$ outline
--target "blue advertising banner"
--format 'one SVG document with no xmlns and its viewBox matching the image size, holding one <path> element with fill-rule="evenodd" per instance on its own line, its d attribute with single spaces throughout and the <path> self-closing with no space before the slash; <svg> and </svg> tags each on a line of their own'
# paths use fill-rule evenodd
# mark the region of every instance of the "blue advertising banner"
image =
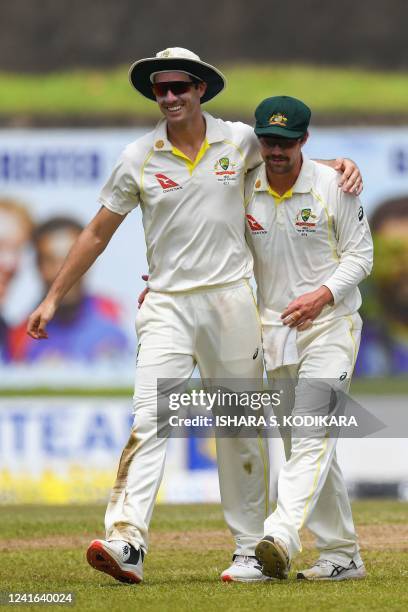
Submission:
<svg viewBox="0 0 408 612">
<path fill-rule="evenodd" d="M 50 339 L 46 342 L 33 342 L 25 333 L 27 317 L 46 292 L 76 236 L 99 208 L 98 195 L 123 147 L 146 131 L 137 129 L 33 130 L 0 130 L 0 387 L 32 387 L 40 385 L 97 387 L 110 386 L 132 386 L 137 344 L 134 328 L 137 311 L 137 296 L 144 286 L 141 275 L 148 272 L 140 209 L 135 210 L 118 230 L 107 249 L 89 272 L 66 297 L 57 316 L 50 326 Z M 365 212 L 372 222 L 377 254 L 373 274 L 363 290 L 364 300 L 362 313 L 365 324 L 356 374 L 362 376 L 402 375 L 408 371 L 408 323 L 402 313 L 408 311 L 408 245 L 408 128 L 379 128 L 312 129 L 305 151 L 313 158 L 351 157 L 357 161 L 364 177 L 363 203 Z"/>
</svg>

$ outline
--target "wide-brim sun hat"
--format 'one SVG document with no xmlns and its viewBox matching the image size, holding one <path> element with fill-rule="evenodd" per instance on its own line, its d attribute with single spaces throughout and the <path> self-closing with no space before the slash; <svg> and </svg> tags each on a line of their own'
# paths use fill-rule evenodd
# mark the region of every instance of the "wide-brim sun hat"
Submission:
<svg viewBox="0 0 408 612">
<path fill-rule="evenodd" d="M 225 88 L 226 82 L 224 75 L 217 69 L 213 66 L 202 61 L 195 53 L 183 48 L 176 47 L 166 49 L 157 53 L 155 57 L 146 58 L 137 61 L 132 64 L 129 70 L 129 80 L 133 87 L 140 93 L 148 99 L 156 101 L 156 98 L 152 90 L 152 77 L 157 73 L 165 71 L 178 71 L 186 73 L 199 79 L 207 83 L 207 88 L 201 99 L 201 103 L 207 102 L 216 96 Z"/>
</svg>

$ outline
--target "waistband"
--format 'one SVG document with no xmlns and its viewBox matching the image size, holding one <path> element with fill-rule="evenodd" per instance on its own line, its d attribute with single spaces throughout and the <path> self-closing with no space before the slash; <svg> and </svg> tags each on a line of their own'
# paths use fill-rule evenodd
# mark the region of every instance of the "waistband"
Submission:
<svg viewBox="0 0 408 612">
<path fill-rule="evenodd" d="M 149 292 L 153 294 L 163 295 L 178 296 L 184 296 L 196 294 L 201 294 L 215 292 L 233 288 L 236 288 L 244 286 L 248 287 L 248 279 L 244 278 L 238 281 L 234 281 L 229 283 L 207 286 L 203 286 L 183 291 L 165 292 L 167 291 L 156 291 L 149 288 Z"/>
<path fill-rule="evenodd" d="M 347 311 L 342 311 L 339 309 L 332 308 L 331 312 L 327 312 L 319 315 L 316 319 L 312 321 L 312 326 L 317 326 L 354 316 L 359 314 L 359 310 Z M 269 312 L 266 316 L 262 310 L 260 310 L 260 316 L 263 328 L 278 328 L 285 327 L 280 317 L 277 313 L 275 316 L 271 317 Z"/>
</svg>

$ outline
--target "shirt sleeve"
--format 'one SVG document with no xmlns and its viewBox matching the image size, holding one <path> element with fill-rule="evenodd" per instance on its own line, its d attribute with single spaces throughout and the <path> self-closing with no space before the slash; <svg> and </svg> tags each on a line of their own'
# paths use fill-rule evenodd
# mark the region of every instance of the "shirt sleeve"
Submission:
<svg viewBox="0 0 408 612">
<path fill-rule="evenodd" d="M 338 244 L 333 246 L 337 251 L 337 255 L 339 259 L 339 264 L 336 270 L 324 284 L 332 293 L 335 305 L 342 301 L 349 291 L 353 289 L 370 274 L 373 263 L 373 246 L 371 234 L 366 216 L 362 205 L 358 197 L 345 193 L 339 189 L 335 181 L 332 188 L 338 193 L 331 192 L 336 203 L 333 219 L 335 236 Z"/>
<path fill-rule="evenodd" d="M 253 128 L 247 124 L 241 123 L 241 141 L 240 146 L 243 152 L 245 159 L 245 173 L 260 165 L 262 159 L 259 146 L 258 139 L 254 132 Z"/>
<path fill-rule="evenodd" d="M 140 191 L 135 176 L 135 163 L 131 158 L 126 148 L 119 158 L 108 180 L 102 189 L 98 200 L 101 204 L 110 210 L 121 215 L 125 215 L 138 206 L 140 202 Z"/>
<path fill-rule="evenodd" d="M 245 208 L 247 208 L 254 195 L 254 187 L 256 179 L 258 175 L 259 170 L 255 169 L 248 172 L 245 177 L 244 188 L 244 202 Z"/>
</svg>

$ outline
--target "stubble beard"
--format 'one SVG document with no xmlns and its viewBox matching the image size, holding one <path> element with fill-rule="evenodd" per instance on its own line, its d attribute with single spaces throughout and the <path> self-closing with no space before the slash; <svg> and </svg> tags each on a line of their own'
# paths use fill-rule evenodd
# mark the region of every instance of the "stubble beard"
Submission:
<svg viewBox="0 0 408 612">
<path fill-rule="evenodd" d="M 277 174 L 281 175 L 290 173 L 293 169 L 295 163 L 291 163 L 289 159 L 285 162 L 277 163 L 271 159 L 267 157 L 267 167 L 269 172 L 273 174 Z"/>
</svg>

